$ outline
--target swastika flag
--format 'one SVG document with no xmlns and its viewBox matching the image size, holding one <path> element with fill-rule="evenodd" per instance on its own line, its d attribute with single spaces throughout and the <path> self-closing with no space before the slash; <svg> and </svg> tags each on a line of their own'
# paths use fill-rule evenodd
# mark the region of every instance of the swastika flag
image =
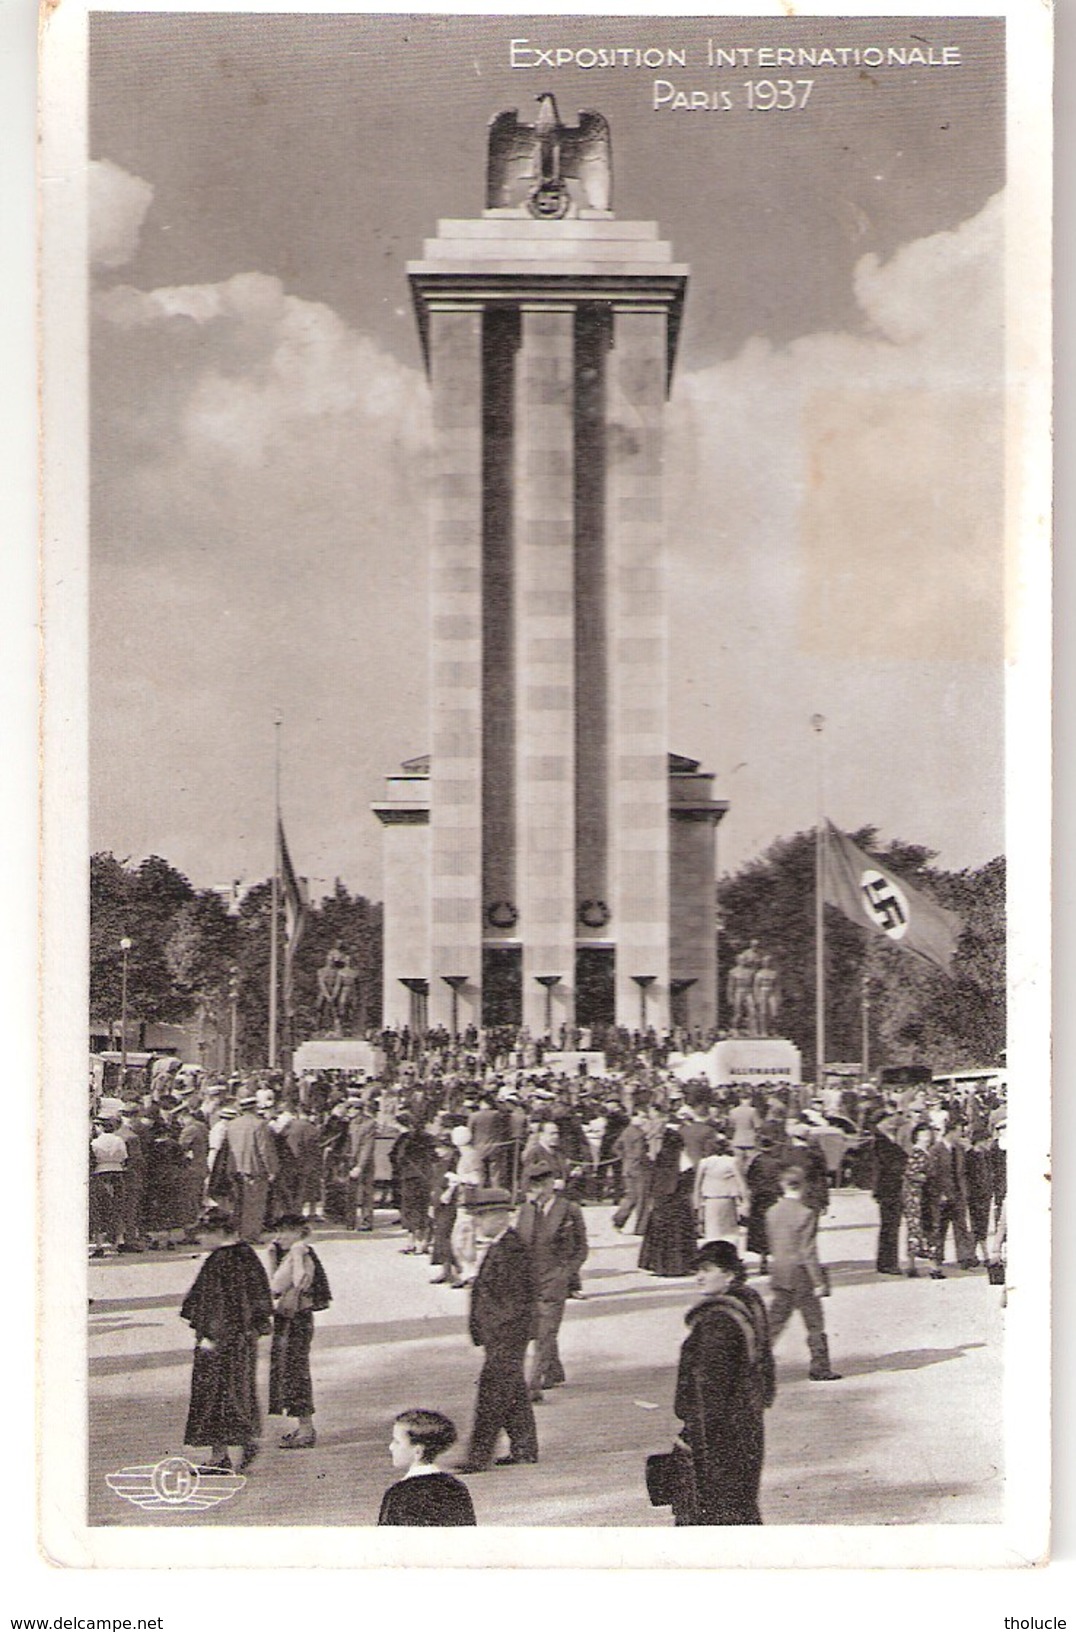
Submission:
<svg viewBox="0 0 1076 1632">
<path fill-rule="evenodd" d="M 278 815 L 278 839 L 281 879 L 285 912 L 284 1011 L 290 1017 L 294 1012 L 294 959 L 305 928 L 307 912 L 306 894 L 303 881 L 295 873 L 285 837 L 282 821 Z"/>
<path fill-rule="evenodd" d="M 963 926 L 960 917 L 902 881 L 897 875 L 867 855 L 831 823 L 827 822 L 824 870 L 824 898 L 855 923 L 884 936 L 900 948 L 922 958 L 949 974 L 951 960 Z"/>
</svg>

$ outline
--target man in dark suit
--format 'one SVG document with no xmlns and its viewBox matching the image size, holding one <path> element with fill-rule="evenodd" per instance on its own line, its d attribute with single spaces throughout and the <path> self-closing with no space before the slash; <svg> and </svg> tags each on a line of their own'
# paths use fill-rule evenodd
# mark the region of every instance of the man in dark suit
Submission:
<svg viewBox="0 0 1076 1632">
<path fill-rule="evenodd" d="M 374 1225 L 374 1210 L 377 1122 L 357 1093 L 353 1099 L 349 1092 L 348 1103 L 352 1111 L 348 1134 L 348 1152 L 351 1164 L 348 1170 L 347 1203 L 347 1226 L 349 1230 L 373 1231 Z"/>
<path fill-rule="evenodd" d="M 717 1153 L 716 1131 L 705 1115 L 686 1103 L 678 1110 L 679 1128 L 685 1152 L 693 1168 L 697 1168 L 704 1158 Z"/>
<path fill-rule="evenodd" d="M 482 1161 L 487 1183 L 497 1187 L 506 1187 L 508 1180 L 508 1150 L 509 1130 L 507 1118 L 498 1106 L 492 1094 L 485 1093 L 478 1109 L 472 1113 L 468 1122 L 475 1151 Z"/>
<path fill-rule="evenodd" d="M 472 1289 L 469 1324 L 472 1341 L 485 1350 L 485 1357 L 478 1384 L 474 1421 L 467 1456 L 460 1470 L 472 1473 L 485 1472 L 491 1465 L 499 1433 L 504 1429 L 509 1438 L 509 1454 L 496 1459 L 496 1465 L 538 1462 L 537 1430 L 524 1372 L 524 1359 L 536 1314 L 536 1288 L 531 1252 L 511 1225 L 511 1198 L 507 1189 L 479 1189 L 468 1205 L 475 1218 L 478 1240 L 488 1244 Z"/>
<path fill-rule="evenodd" d="M 614 1148 L 620 1160 L 624 1192 L 611 1220 L 615 1229 L 622 1231 L 634 1211 L 635 1215 L 635 1234 L 641 1234 L 645 1225 L 645 1216 L 649 1190 L 650 1163 L 646 1113 L 638 1110 L 619 1134 Z"/>
<path fill-rule="evenodd" d="M 875 1173 L 873 1194 L 879 1208 L 879 1229 L 876 1263 L 877 1271 L 882 1274 L 901 1275 L 898 1247 L 902 1210 L 902 1181 L 908 1157 L 902 1141 L 910 1135 L 911 1119 L 894 1112 L 879 1117 L 874 1126 L 874 1145 Z"/>
<path fill-rule="evenodd" d="M 531 1252 L 537 1295 L 533 1356 L 527 1385 L 532 1402 L 542 1399 L 543 1386 L 558 1386 L 566 1381 L 557 1342 L 567 1298 L 589 1250 L 583 1212 L 577 1203 L 555 1188 L 556 1180 L 552 1165 L 537 1163 L 531 1166 L 527 1195 L 517 1217 L 516 1232 Z"/>
<path fill-rule="evenodd" d="M 953 1231 L 955 1250 L 961 1268 L 974 1267 L 975 1258 L 974 1247 L 968 1226 L 967 1201 L 963 1142 L 952 1127 L 948 1126 L 928 1153 L 928 1181 L 933 1195 L 936 1224 L 935 1243 L 935 1268 L 931 1273 L 933 1278 L 943 1278 L 946 1240 L 951 1225 Z"/>
</svg>

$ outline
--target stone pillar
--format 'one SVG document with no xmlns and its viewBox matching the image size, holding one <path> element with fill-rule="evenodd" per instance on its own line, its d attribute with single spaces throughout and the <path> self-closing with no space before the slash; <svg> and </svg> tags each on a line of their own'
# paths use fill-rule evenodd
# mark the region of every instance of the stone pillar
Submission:
<svg viewBox="0 0 1076 1632">
<path fill-rule="evenodd" d="M 545 1031 L 547 997 L 537 976 L 561 976 L 551 993 L 552 1030 L 574 1016 L 575 924 L 574 649 L 574 304 L 522 304 L 520 310 L 520 346 L 516 368 L 516 513 L 517 878 L 523 958 L 523 1022 L 535 1034 Z"/>
<path fill-rule="evenodd" d="M 452 995 L 442 976 L 467 976 L 458 996 L 459 1025 L 480 1024 L 482 907 L 481 842 L 482 712 L 481 663 L 482 593 L 481 527 L 482 515 L 482 321 L 479 307 L 437 299 L 429 301 L 429 353 L 434 435 L 432 506 L 431 752 L 429 1024 L 450 1026 Z"/>
<path fill-rule="evenodd" d="M 639 1024 L 639 989 L 634 976 L 655 976 L 645 995 L 648 1023 L 659 1029 L 669 1024 L 669 836 L 667 754 L 667 660 L 662 497 L 662 429 L 667 363 L 667 315 L 663 306 L 625 303 L 614 307 L 613 347 L 608 360 L 608 501 L 606 518 L 609 572 L 610 677 L 610 809 L 613 930 L 616 943 L 616 1006 L 618 1022 L 634 1029 Z"/>
<path fill-rule="evenodd" d="M 716 937 L 715 831 L 718 817 L 708 813 L 679 812 L 674 808 L 670 812 L 671 977 L 691 984 L 685 1003 L 688 1025 L 709 1029 L 716 1024 L 716 986 L 717 970 Z"/>
</svg>

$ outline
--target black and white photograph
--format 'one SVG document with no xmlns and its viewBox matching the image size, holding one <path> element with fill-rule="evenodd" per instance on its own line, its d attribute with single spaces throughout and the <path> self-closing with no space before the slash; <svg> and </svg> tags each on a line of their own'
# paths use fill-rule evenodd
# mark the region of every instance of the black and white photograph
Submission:
<svg viewBox="0 0 1076 1632">
<path fill-rule="evenodd" d="M 42 1545 L 58 1564 L 783 1564 L 976 1565 L 1042 1562 L 1049 1534 L 1049 18 L 1022 4 L 993 15 L 359 13 L 57 9 L 45 29 L 43 84 L 43 1261 L 45 1317 Z"/>
</svg>

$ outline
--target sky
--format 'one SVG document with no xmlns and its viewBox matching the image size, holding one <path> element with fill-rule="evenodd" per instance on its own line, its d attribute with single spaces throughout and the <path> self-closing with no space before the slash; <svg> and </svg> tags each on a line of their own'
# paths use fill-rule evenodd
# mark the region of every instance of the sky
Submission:
<svg viewBox="0 0 1076 1632">
<path fill-rule="evenodd" d="M 200 885 L 266 876 L 272 861 L 274 715 L 281 713 L 282 799 L 292 857 L 317 894 L 337 877 L 375 897 L 381 894 L 380 829 L 368 808 L 400 761 L 427 750 L 427 394 L 404 267 L 443 218 L 481 213 L 487 120 L 553 89 L 565 121 L 594 106 L 611 122 L 616 216 L 656 221 L 692 274 L 668 418 L 665 477 L 671 634 L 670 749 L 702 760 L 731 809 L 718 832 L 721 870 L 733 869 L 816 818 L 818 772 L 831 819 L 933 847 L 946 867 L 976 866 L 1003 850 L 1002 238 L 1004 165 L 1003 26 L 995 21 L 197 16 L 93 15 L 91 39 L 91 845 L 126 857 L 160 852 Z M 784 71 L 814 82 L 803 109 L 749 110 L 746 84 L 773 71 L 707 67 L 707 40 L 723 47 L 952 47 L 962 60 L 948 67 L 849 66 Z M 683 49 L 687 67 L 511 68 L 510 39 L 538 48 Z M 685 113 L 654 105 L 655 83 L 727 93 L 733 107 Z"/>
</svg>

